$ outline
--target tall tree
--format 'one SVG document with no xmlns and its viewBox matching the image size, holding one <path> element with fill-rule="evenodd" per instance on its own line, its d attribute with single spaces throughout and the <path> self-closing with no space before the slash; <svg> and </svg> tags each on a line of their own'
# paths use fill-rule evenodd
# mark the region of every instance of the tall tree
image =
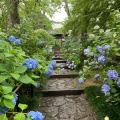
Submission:
<svg viewBox="0 0 120 120">
<path fill-rule="evenodd" d="M 19 12 L 18 11 L 19 0 L 10 0 L 10 4 L 12 7 L 12 9 L 10 15 L 12 26 L 14 26 L 16 24 L 20 24 Z"/>
</svg>

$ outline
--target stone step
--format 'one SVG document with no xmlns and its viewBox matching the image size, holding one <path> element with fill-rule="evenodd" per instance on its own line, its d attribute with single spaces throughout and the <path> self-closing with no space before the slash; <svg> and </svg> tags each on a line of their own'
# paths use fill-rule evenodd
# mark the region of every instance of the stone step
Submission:
<svg viewBox="0 0 120 120">
<path fill-rule="evenodd" d="M 49 91 L 45 90 L 41 90 L 40 93 L 44 96 L 59 96 L 72 95 L 79 95 L 85 92 L 84 91 L 83 89 L 79 90 L 81 89 L 75 89 L 73 90 L 54 90 L 50 91 L 49 89 Z"/>
<path fill-rule="evenodd" d="M 62 60 L 64 58 L 62 57 L 52 57 L 52 60 Z"/>
<path fill-rule="evenodd" d="M 63 52 L 59 51 L 54 51 L 55 54 L 61 54 Z"/>
<path fill-rule="evenodd" d="M 62 69 L 58 70 L 53 70 L 52 75 L 51 74 L 50 78 L 73 78 L 78 76 L 78 74 L 77 73 L 72 71 L 73 70 L 66 69 L 62 70 Z"/>
<path fill-rule="evenodd" d="M 51 78 L 53 79 L 49 79 L 46 83 L 47 84 L 43 86 L 44 89 L 39 92 L 43 93 L 43 95 L 48 96 L 54 96 L 69 95 L 78 95 L 84 92 L 82 85 L 77 82 L 79 81 L 75 78 Z"/>
<path fill-rule="evenodd" d="M 68 65 L 67 67 L 66 63 L 57 63 L 56 66 L 56 68 L 62 68 L 62 67 L 66 69 L 68 69 Z"/>
<path fill-rule="evenodd" d="M 44 120 L 97 120 L 93 110 L 88 103 L 85 98 L 84 95 L 68 95 L 66 96 L 62 96 L 46 97 L 42 97 L 38 106 L 37 110 L 41 112 L 44 116 L 45 117 Z"/>
<path fill-rule="evenodd" d="M 78 74 L 68 74 L 64 75 L 51 75 L 50 78 L 74 78 L 78 76 Z"/>
<path fill-rule="evenodd" d="M 63 54 L 54 54 L 54 56 L 63 56 Z"/>
<path fill-rule="evenodd" d="M 56 63 L 66 63 L 66 60 L 56 60 Z"/>
</svg>

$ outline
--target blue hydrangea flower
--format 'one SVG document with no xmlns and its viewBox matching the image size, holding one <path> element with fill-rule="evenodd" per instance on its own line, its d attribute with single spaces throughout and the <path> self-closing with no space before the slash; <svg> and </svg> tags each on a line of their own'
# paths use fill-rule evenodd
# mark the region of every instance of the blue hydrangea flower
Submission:
<svg viewBox="0 0 120 120">
<path fill-rule="evenodd" d="M 109 46 L 108 44 L 104 46 L 103 49 L 106 53 L 109 49 L 110 47 L 110 44 Z"/>
<path fill-rule="evenodd" d="M 20 39 L 16 39 L 15 42 L 16 44 L 20 45 L 21 44 L 21 40 Z"/>
<path fill-rule="evenodd" d="M 48 67 L 48 69 L 54 70 L 52 69 L 54 68 L 53 65 L 49 64 Z"/>
<path fill-rule="evenodd" d="M 46 52 L 49 52 L 48 47 L 46 47 Z"/>
<path fill-rule="evenodd" d="M 10 109 L 5 106 L 0 106 L 0 115 L 4 114 Z"/>
<path fill-rule="evenodd" d="M 28 58 L 30 59 L 26 59 L 24 62 L 24 65 L 27 66 L 27 70 L 29 71 L 35 69 L 37 67 L 38 63 L 39 62 L 31 58 Z"/>
<path fill-rule="evenodd" d="M 90 50 L 88 49 L 84 49 L 84 54 L 85 56 L 89 56 L 90 52 Z"/>
<path fill-rule="evenodd" d="M 44 117 L 41 112 L 35 111 L 37 112 L 33 111 L 31 111 L 26 115 L 33 120 L 43 120 L 44 118 Z"/>
<path fill-rule="evenodd" d="M 76 65 L 74 65 L 73 68 L 76 68 Z"/>
<path fill-rule="evenodd" d="M 102 46 L 98 46 L 96 50 L 97 52 L 102 53 L 103 51 Z"/>
<path fill-rule="evenodd" d="M 100 67 L 96 65 L 95 68 L 96 69 L 98 69 Z"/>
<path fill-rule="evenodd" d="M 97 80 L 101 77 L 99 76 L 101 75 L 97 74 L 93 77 Z"/>
<path fill-rule="evenodd" d="M 52 60 L 51 63 L 51 64 L 54 68 L 56 65 L 56 60 Z"/>
<path fill-rule="evenodd" d="M 40 42 L 43 44 L 46 42 L 42 41 Z"/>
<path fill-rule="evenodd" d="M 82 71 L 81 71 L 77 74 L 81 75 L 82 73 Z"/>
<path fill-rule="evenodd" d="M 119 89 L 120 87 L 120 78 L 117 82 L 117 85 Z"/>
<path fill-rule="evenodd" d="M 79 78 L 78 81 L 78 83 L 83 83 L 85 81 L 81 78 Z"/>
<path fill-rule="evenodd" d="M 95 54 L 94 55 L 94 59 L 98 59 L 99 56 Z"/>
<path fill-rule="evenodd" d="M 108 70 L 107 77 L 113 80 L 117 80 L 118 78 L 118 74 L 116 70 Z"/>
<path fill-rule="evenodd" d="M 40 83 L 38 81 L 36 88 L 39 88 L 40 87 Z"/>
<path fill-rule="evenodd" d="M 13 100 L 12 101 L 12 102 L 15 106 L 17 104 L 18 96 L 16 93 L 15 96 Z"/>
<path fill-rule="evenodd" d="M 10 36 L 9 38 L 10 42 L 13 42 L 17 39 L 13 36 Z"/>
<path fill-rule="evenodd" d="M 108 84 L 104 84 L 101 88 L 101 90 L 104 94 L 105 92 L 105 96 L 108 92 L 109 94 L 110 88 L 110 86 Z"/>
<path fill-rule="evenodd" d="M 66 62 L 66 64 L 70 64 L 70 59 L 67 59 Z"/>
<path fill-rule="evenodd" d="M 98 63 L 103 64 L 104 64 L 105 58 L 105 56 L 101 56 L 99 57 L 98 58 Z"/>
<path fill-rule="evenodd" d="M 49 69 L 43 73 L 47 74 L 46 75 L 50 76 L 52 74 L 52 70 L 50 69 Z"/>
</svg>

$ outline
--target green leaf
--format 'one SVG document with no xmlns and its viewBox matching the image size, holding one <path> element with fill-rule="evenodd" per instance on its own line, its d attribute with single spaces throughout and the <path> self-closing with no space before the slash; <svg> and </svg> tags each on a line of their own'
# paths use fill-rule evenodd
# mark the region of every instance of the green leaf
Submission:
<svg viewBox="0 0 120 120">
<path fill-rule="evenodd" d="M 3 94 L 7 94 L 11 92 L 12 92 L 12 87 L 10 86 L 1 86 L 2 90 L 3 90 Z"/>
<path fill-rule="evenodd" d="M 36 82 L 32 80 L 31 83 L 32 84 L 35 86 L 37 86 L 37 83 Z"/>
<path fill-rule="evenodd" d="M 106 82 L 110 85 L 114 84 L 113 83 L 113 80 L 109 79 L 107 79 Z"/>
<path fill-rule="evenodd" d="M 19 103 L 18 106 L 22 111 L 26 109 L 28 106 L 29 105 Z"/>
<path fill-rule="evenodd" d="M 8 120 L 8 117 L 7 119 L 6 114 L 2 114 L 1 116 L 0 114 L 0 120 Z"/>
<path fill-rule="evenodd" d="M 24 73 L 27 69 L 27 67 L 25 66 L 19 66 L 21 67 L 16 67 L 15 70 L 16 73 Z"/>
<path fill-rule="evenodd" d="M 14 95 L 10 94 L 6 94 L 8 95 L 3 95 L 4 98 L 12 100 L 14 99 Z"/>
<path fill-rule="evenodd" d="M 111 88 L 111 92 L 114 93 L 118 91 L 114 88 Z"/>
<path fill-rule="evenodd" d="M 41 78 L 39 76 L 33 75 L 32 74 L 32 78 L 36 78 L 34 79 Z"/>
<path fill-rule="evenodd" d="M 5 57 L 13 57 L 14 55 L 10 53 L 4 53 Z"/>
<path fill-rule="evenodd" d="M 10 74 L 14 79 L 18 80 L 20 76 L 19 74 L 15 73 L 10 73 Z"/>
<path fill-rule="evenodd" d="M 8 71 L 7 68 L 6 64 L 0 64 L 0 71 L 6 71 L 7 72 Z"/>
<path fill-rule="evenodd" d="M 25 120 L 26 117 L 25 117 L 24 113 L 19 113 L 14 116 L 14 120 Z"/>
<path fill-rule="evenodd" d="M 27 84 L 32 82 L 32 80 L 28 75 L 24 75 L 19 78 L 19 79 L 22 83 L 26 83 Z"/>
<path fill-rule="evenodd" d="M 5 75 L 0 75 L 0 83 L 4 82 L 4 81 L 10 77 L 11 76 Z"/>
<path fill-rule="evenodd" d="M 13 109 L 14 107 L 14 103 L 13 105 L 12 100 L 4 99 L 3 101 L 5 106 L 8 108 Z"/>
</svg>

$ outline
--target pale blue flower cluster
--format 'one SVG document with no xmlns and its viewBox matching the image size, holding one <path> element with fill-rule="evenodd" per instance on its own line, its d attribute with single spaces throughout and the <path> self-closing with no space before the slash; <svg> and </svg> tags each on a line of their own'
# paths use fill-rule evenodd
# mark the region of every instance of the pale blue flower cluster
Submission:
<svg viewBox="0 0 120 120">
<path fill-rule="evenodd" d="M 117 80 L 118 78 L 118 74 L 116 70 L 108 70 L 107 77 L 113 80 Z"/>
<path fill-rule="evenodd" d="M 101 88 L 101 90 L 104 94 L 105 93 L 106 96 L 108 94 L 110 90 L 110 86 L 108 84 L 104 84 Z"/>
<path fill-rule="evenodd" d="M 98 59 L 99 56 L 95 54 L 94 55 L 94 59 Z"/>
<path fill-rule="evenodd" d="M 35 69 L 38 65 L 38 61 L 31 58 L 28 59 L 27 58 L 24 62 L 25 67 L 26 66 L 28 71 Z"/>
<path fill-rule="evenodd" d="M 0 115 L 3 114 L 4 114 L 10 109 L 5 106 L 0 106 Z"/>
<path fill-rule="evenodd" d="M 97 46 L 97 47 L 96 51 L 100 53 L 104 52 L 103 51 L 103 50 L 102 46 Z"/>
<path fill-rule="evenodd" d="M 10 36 L 9 38 L 10 42 L 14 42 L 18 45 L 21 45 L 21 40 L 20 39 L 16 39 L 14 36 Z"/>
<path fill-rule="evenodd" d="M 97 80 L 100 78 L 100 74 L 97 74 L 93 77 Z"/>
<path fill-rule="evenodd" d="M 117 82 L 117 85 L 119 89 L 120 87 L 120 78 Z"/>
<path fill-rule="evenodd" d="M 98 63 L 103 64 L 104 64 L 105 60 L 105 56 L 102 56 L 102 55 L 98 57 Z"/>
<path fill-rule="evenodd" d="M 12 101 L 12 102 L 15 106 L 17 104 L 18 96 L 16 93 L 15 96 L 13 100 Z"/>
<path fill-rule="evenodd" d="M 82 71 L 81 71 L 77 74 L 81 75 L 82 73 Z"/>
<path fill-rule="evenodd" d="M 40 88 L 40 83 L 38 81 L 36 88 Z"/>
<path fill-rule="evenodd" d="M 32 119 L 33 120 L 44 120 L 44 117 L 41 112 L 35 111 L 37 112 L 33 111 L 30 111 L 27 115 L 27 117 Z"/>
<path fill-rule="evenodd" d="M 90 54 L 90 49 L 84 49 L 84 54 L 85 56 L 89 56 Z"/>
<path fill-rule="evenodd" d="M 74 62 L 73 60 L 71 64 L 69 64 L 71 63 L 67 64 L 69 69 L 75 69 L 76 67 L 75 63 Z"/>
<path fill-rule="evenodd" d="M 56 60 L 52 60 L 50 64 L 48 66 L 48 70 L 44 72 L 46 75 L 50 76 L 52 73 L 52 71 L 56 65 Z"/>
<path fill-rule="evenodd" d="M 51 64 L 54 68 L 56 65 L 56 60 L 52 60 L 51 63 Z"/>
<path fill-rule="evenodd" d="M 104 46 L 103 49 L 106 53 L 109 49 L 110 47 L 110 44 L 109 46 L 108 44 Z"/>
<path fill-rule="evenodd" d="M 20 39 L 16 39 L 15 43 L 18 45 L 22 44 L 21 43 L 21 40 Z"/>
<path fill-rule="evenodd" d="M 50 69 L 49 69 L 43 73 L 47 74 L 46 75 L 50 76 L 52 74 L 52 70 Z"/>
<path fill-rule="evenodd" d="M 79 78 L 78 81 L 78 83 L 83 83 L 85 81 L 81 78 Z"/>
</svg>

